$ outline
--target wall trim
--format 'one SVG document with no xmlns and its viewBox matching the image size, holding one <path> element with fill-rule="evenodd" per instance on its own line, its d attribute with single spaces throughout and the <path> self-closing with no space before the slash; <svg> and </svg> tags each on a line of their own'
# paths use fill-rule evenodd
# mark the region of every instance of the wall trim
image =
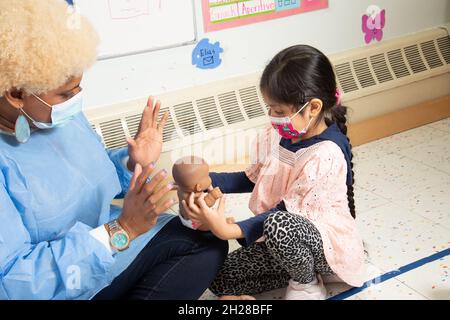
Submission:
<svg viewBox="0 0 450 320">
<path fill-rule="evenodd" d="M 445 96 L 428 102 L 409 107 L 393 112 L 369 119 L 364 121 L 349 125 L 349 136 L 353 146 L 358 146 L 399 133 L 435 122 L 450 117 L 450 96 Z"/>
</svg>

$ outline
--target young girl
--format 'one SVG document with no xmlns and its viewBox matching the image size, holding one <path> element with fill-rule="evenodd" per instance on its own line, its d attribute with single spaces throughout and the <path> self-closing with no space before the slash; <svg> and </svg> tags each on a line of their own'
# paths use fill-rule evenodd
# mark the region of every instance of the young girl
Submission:
<svg viewBox="0 0 450 320">
<path fill-rule="evenodd" d="M 243 246 L 229 255 L 210 290 L 220 296 L 255 294 L 288 286 L 285 299 L 326 299 L 322 275 L 342 281 L 352 286 L 361 286 L 364 278 L 364 252 L 362 240 L 357 230 L 353 194 L 353 179 L 351 146 L 347 137 L 346 117 L 347 109 L 341 105 L 334 72 L 331 63 L 323 53 L 309 46 L 293 46 L 277 54 L 265 69 L 259 86 L 268 107 L 272 126 L 257 138 L 251 166 L 244 172 L 234 173 L 212 173 L 213 186 L 219 186 L 224 193 L 252 192 L 249 207 L 256 216 L 236 224 L 227 224 L 223 212 L 225 201 L 221 201 L 218 211 L 208 208 L 201 199 L 195 205 L 192 196 L 187 203 L 183 203 L 191 218 L 207 224 L 215 235 L 222 239 L 238 239 Z"/>
</svg>

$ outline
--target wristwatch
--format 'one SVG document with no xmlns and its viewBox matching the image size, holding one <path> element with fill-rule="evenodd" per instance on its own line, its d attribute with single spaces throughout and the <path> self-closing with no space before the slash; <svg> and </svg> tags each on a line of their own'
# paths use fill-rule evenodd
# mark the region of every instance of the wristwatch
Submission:
<svg viewBox="0 0 450 320">
<path fill-rule="evenodd" d="M 112 221 L 105 224 L 105 227 L 109 234 L 110 238 L 110 244 L 112 248 L 118 251 L 122 251 L 127 250 L 130 244 L 130 238 L 127 232 L 122 228 L 117 219 Z"/>
</svg>

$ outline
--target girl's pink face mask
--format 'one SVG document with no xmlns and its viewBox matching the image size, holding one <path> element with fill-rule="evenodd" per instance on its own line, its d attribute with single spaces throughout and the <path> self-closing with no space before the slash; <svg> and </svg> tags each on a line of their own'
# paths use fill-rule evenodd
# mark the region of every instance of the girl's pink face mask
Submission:
<svg viewBox="0 0 450 320">
<path fill-rule="evenodd" d="M 281 136 L 286 139 L 293 139 L 298 138 L 302 136 L 307 132 L 310 125 L 313 119 L 311 119 L 307 127 L 298 132 L 294 127 L 292 121 L 297 115 L 309 105 L 308 101 L 302 108 L 300 108 L 298 112 L 291 117 L 270 117 L 271 123 L 273 128 L 278 131 Z"/>
</svg>

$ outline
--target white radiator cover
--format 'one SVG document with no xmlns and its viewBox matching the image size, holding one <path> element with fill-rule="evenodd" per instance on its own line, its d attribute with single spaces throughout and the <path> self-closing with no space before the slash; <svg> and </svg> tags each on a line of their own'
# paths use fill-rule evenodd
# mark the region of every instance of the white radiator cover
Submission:
<svg viewBox="0 0 450 320">
<path fill-rule="evenodd" d="M 335 67 L 339 85 L 342 90 L 345 104 L 352 109 L 350 121 L 354 123 L 450 94 L 450 40 L 449 36 L 450 24 L 411 35 L 361 48 L 351 50 L 329 57 Z M 250 151 L 250 144 L 258 130 L 268 123 L 266 108 L 258 88 L 260 74 L 256 73 L 196 87 L 170 92 L 157 97 L 163 104 L 161 112 L 170 111 L 170 118 L 164 131 L 164 147 L 159 166 L 170 168 L 172 163 L 181 156 L 194 153 L 205 158 L 212 164 L 238 163 L 246 158 Z M 126 137 L 136 134 L 143 108 L 146 104 L 147 96 L 137 100 L 110 106 L 86 110 L 86 114 L 93 127 L 101 136 L 107 148 L 118 148 L 126 146 Z"/>
</svg>

